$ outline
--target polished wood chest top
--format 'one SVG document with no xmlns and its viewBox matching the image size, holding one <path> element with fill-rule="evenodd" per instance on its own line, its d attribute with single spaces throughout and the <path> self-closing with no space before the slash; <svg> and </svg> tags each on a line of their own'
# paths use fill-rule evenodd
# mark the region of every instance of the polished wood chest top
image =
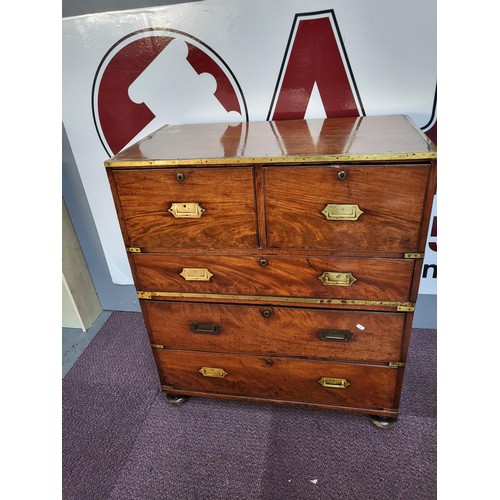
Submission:
<svg viewBox="0 0 500 500">
<path fill-rule="evenodd" d="M 436 147 L 407 116 L 390 116 L 351 117 L 330 119 L 272 121 L 238 123 L 167 125 L 116 155 L 105 163 L 105 167 L 147 167 L 177 165 L 243 164 L 258 163 L 318 163 L 338 160 L 343 161 L 386 161 L 436 158 Z"/>
</svg>

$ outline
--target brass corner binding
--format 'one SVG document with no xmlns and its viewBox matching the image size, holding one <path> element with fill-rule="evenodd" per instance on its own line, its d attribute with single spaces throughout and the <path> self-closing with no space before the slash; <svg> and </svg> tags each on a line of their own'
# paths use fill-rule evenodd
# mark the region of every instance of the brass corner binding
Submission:
<svg viewBox="0 0 500 500">
<path fill-rule="evenodd" d="M 389 362 L 388 366 L 391 368 L 397 368 L 404 367 L 406 363 L 402 362 Z"/>
<path fill-rule="evenodd" d="M 141 248 L 137 247 L 128 247 L 127 250 L 130 253 L 141 253 Z"/>
<path fill-rule="evenodd" d="M 157 349 L 163 349 L 166 347 L 164 346 L 165 345 L 152 343 L 150 344 L 152 348 Z"/>
<path fill-rule="evenodd" d="M 410 252 L 409 253 L 405 253 L 404 256 L 405 259 L 423 259 L 424 257 L 424 253 L 420 253 Z"/>
</svg>

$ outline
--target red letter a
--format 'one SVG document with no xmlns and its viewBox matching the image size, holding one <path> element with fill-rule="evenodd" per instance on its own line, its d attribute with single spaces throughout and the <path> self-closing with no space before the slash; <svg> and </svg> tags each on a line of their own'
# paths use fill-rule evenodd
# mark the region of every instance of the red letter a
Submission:
<svg viewBox="0 0 500 500">
<path fill-rule="evenodd" d="M 364 116 L 364 111 L 356 87 L 333 11 L 329 11 L 296 15 L 292 29 L 267 120 L 274 120 L 304 118 L 315 83 L 327 117 Z"/>
</svg>

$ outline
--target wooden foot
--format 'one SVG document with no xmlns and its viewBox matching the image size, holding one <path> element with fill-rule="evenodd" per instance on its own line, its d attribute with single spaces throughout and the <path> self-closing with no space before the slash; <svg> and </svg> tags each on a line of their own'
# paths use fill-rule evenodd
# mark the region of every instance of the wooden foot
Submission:
<svg viewBox="0 0 500 500">
<path fill-rule="evenodd" d="M 396 423 L 398 418 L 394 417 L 389 417 L 374 415 L 369 415 L 370 418 L 373 424 L 379 428 L 384 429 L 389 429 L 393 427 Z"/>
<path fill-rule="evenodd" d="M 172 394 L 166 394 L 167 401 L 171 404 L 174 405 L 181 405 L 185 403 L 189 400 L 189 397 L 187 396 Z"/>
</svg>

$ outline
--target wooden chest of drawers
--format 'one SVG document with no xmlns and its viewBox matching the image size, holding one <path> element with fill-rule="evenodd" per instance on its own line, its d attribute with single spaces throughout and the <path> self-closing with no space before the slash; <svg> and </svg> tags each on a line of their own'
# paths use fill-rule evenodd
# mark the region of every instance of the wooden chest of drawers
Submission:
<svg viewBox="0 0 500 500">
<path fill-rule="evenodd" d="M 436 181 L 436 151 L 434 145 L 405 116 L 389 116 L 270 122 L 166 126 L 105 162 L 134 279 L 164 393 L 174 402 L 191 395 L 302 405 L 365 413 L 379 426 L 390 426 L 397 418 L 406 357 Z"/>
</svg>

